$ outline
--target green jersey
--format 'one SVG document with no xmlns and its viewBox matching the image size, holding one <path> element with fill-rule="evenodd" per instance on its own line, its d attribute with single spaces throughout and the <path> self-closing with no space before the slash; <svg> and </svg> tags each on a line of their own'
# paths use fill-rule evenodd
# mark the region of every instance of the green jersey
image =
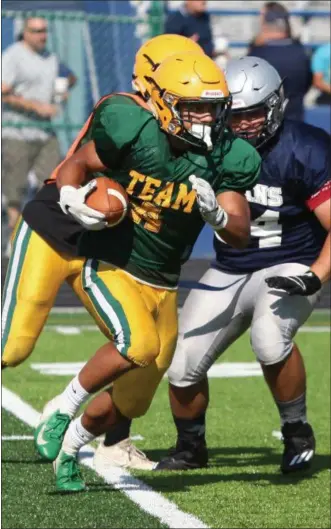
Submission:
<svg viewBox="0 0 331 529">
<path fill-rule="evenodd" d="M 229 190 L 246 191 L 255 185 L 260 169 L 260 158 L 256 150 L 243 140 L 233 138 L 230 133 L 225 133 L 222 144 L 209 153 L 188 151 L 180 156 L 170 148 L 169 137 L 161 131 L 156 120 L 144 102 L 138 96 L 117 94 L 102 98 L 68 152 L 68 157 L 85 143 L 92 140 L 100 158 L 107 168 L 102 174 L 121 182 L 130 197 L 130 212 L 122 222 L 116 227 L 99 231 L 84 230 L 70 215 L 64 215 L 58 203 L 59 194 L 55 181 L 60 165 L 33 199 L 24 207 L 23 216 L 28 225 L 33 229 L 58 251 L 71 255 L 99 259 L 121 267 L 142 281 L 167 288 L 176 288 L 182 264 L 189 258 L 195 242 L 204 224 L 196 200 L 196 195 L 189 180 L 190 175 L 194 174 L 210 183 L 216 194 Z M 97 177 L 101 173 L 94 173 L 91 177 Z"/>
<path fill-rule="evenodd" d="M 117 180 L 126 190 L 130 198 L 131 212 L 127 219 L 117 229 L 109 230 L 118 233 L 118 244 L 114 244 L 112 235 L 107 252 L 107 261 L 124 268 L 133 275 L 142 280 L 159 286 L 176 287 L 182 265 L 189 257 L 195 242 L 204 224 L 200 214 L 195 195 L 188 177 L 193 174 L 204 179 L 210 183 L 216 194 L 229 190 L 244 191 L 253 187 L 258 179 L 260 168 L 260 156 L 251 145 L 240 139 L 234 139 L 230 133 L 226 133 L 222 144 L 209 153 L 199 153 L 190 151 L 176 157 L 172 151 L 166 134 L 161 131 L 156 120 L 151 113 L 130 97 L 123 95 L 114 95 L 101 103 L 97 108 L 83 142 L 93 140 L 100 159 L 108 169 L 103 174 Z M 86 235 L 89 240 L 94 236 L 94 232 Z M 105 245 L 105 233 L 102 238 Z"/>
</svg>

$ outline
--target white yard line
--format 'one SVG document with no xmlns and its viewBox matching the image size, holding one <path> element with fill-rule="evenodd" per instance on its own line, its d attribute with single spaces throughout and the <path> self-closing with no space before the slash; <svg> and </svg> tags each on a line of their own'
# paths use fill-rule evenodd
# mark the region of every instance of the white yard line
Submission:
<svg viewBox="0 0 331 529">
<path fill-rule="evenodd" d="M 119 490 L 137 504 L 140 509 L 157 518 L 170 528 L 208 529 L 207 525 L 197 518 L 180 510 L 174 503 L 168 500 L 161 494 L 157 492 L 140 480 L 134 477 L 127 471 L 118 467 L 107 467 L 102 473 L 98 473 L 105 481 L 116 489 Z M 24 401 L 16 394 L 2 385 L 2 407 L 26 424 L 32 427 L 36 427 L 40 414 L 34 408 Z M 79 457 L 82 464 L 94 470 L 93 463 L 94 448 L 90 446 L 86 446 L 81 452 Z"/>
<path fill-rule="evenodd" d="M 86 313 L 87 315 L 87 310 L 83 307 L 82 306 L 74 307 L 71 306 L 67 307 L 54 307 L 51 309 L 51 313 L 58 314 L 67 314 Z M 317 314 L 323 315 L 330 314 L 330 309 L 315 309 L 312 313 Z M 181 307 L 179 307 L 179 312 L 181 309 Z"/>
<path fill-rule="evenodd" d="M 16 394 L 10 390 L 3 386 L 2 387 L 2 394 L 1 403 L 3 408 L 12 414 L 24 423 L 31 427 L 35 428 L 39 421 L 40 413 L 35 410 L 34 408 L 24 401 Z"/>
<path fill-rule="evenodd" d="M 51 331 L 55 332 L 59 334 L 70 335 L 77 335 L 82 333 L 80 332 L 100 332 L 98 327 L 92 324 L 72 325 L 61 325 L 52 324 L 44 326 L 46 331 Z M 323 333 L 330 332 L 330 327 L 326 326 L 304 326 L 299 329 L 298 333 Z"/>
<path fill-rule="evenodd" d="M 20 441 L 25 440 L 23 441 L 29 440 L 33 440 L 33 436 L 29 435 L 11 435 L 7 436 L 5 435 L 1 437 L 2 442 L 3 441 Z"/>
<path fill-rule="evenodd" d="M 87 314 L 87 309 L 86 311 L 85 307 L 53 307 L 50 312 L 52 314 L 83 314 L 83 313 Z"/>
<path fill-rule="evenodd" d="M 208 378 L 222 378 L 262 376 L 262 370 L 260 364 L 256 362 L 223 362 L 212 365 L 208 372 Z M 78 374 L 84 366 L 86 362 L 51 362 L 49 363 L 31 363 L 30 365 L 31 369 L 39 372 L 40 374 L 48 376 L 74 376 Z M 163 376 L 167 378 L 167 373 Z"/>
<path fill-rule="evenodd" d="M 301 333 L 325 333 L 329 332 L 330 334 L 330 326 L 304 326 L 300 328 L 299 328 L 298 332 Z"/>
</svg>

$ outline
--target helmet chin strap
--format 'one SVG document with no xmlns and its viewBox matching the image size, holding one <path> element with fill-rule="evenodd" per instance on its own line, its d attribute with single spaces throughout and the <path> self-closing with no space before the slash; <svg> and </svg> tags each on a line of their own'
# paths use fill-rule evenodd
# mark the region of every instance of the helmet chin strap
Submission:
<svg viewBox="0 0 331 529">
<path fill-rule="evenodd" d="M 193 123 L 190 132 L 193 136 L 204 141 L 206 145 L 208 150 L 212 150 L 213 146 L 211 138 L 211 134 L 212 130 L 210 126 L 196 123 Z"/>
</svg>

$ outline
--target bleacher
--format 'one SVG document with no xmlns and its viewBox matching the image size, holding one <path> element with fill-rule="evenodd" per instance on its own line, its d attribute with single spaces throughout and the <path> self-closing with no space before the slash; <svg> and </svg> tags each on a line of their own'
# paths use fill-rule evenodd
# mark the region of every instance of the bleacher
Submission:
<svg viewBox="0 0 331 529">
<path fill-rule="evenodd" d="M 255 35 L 258 25 L 258 14 L 263 4 L 260 0 L 247 0 L 243 2 L 228 0 L 213 0 L 206 3 L 212 16 L 211 17 L 213 34 L 215 38 L 222 36 L 228 39 L 232 57 L 240 56 L 245 54 L 247 50 L 247 44 Z M 294 1 L 288 0 L 281 3 L 291 11 L 291 22 L 294 36 L 300 37 L 303 42 L 313 49 L 318 45 L 330 41 L 330 1 L 326 0 L 302 1 Z M 170 10 L 178 9 L 183 2 L 180 0 L 169 0 L 168 5 Z"/>
<path fill-rule="evenodd" d="M 208 10 L 211 14 L 213 36 L 215 40 L 220 37 L 226 37 L 229 47 L 229 55 L 234 58 L 246 55 L 249 43 L 257 32 L 259 17 L 259 12 L 264 2 L 260 0 L 248 0 L 244 2 L 229 0 L 208 0 L 207 5 Z M 280 2 L 291 12 L 291 24 L 294 37 L 298 37 L 305 45 L 309 54 L 313 53 L 317 46 L 326 42 L 330 42 L 330 28 L 331 2 L 327 0 L 287 0 Z M 319 91 L 312 87 L 305 96 L 306 116 L 305 121 L 325 129 L 331 134 L 331 117 L 330 108 L 323 108 L 315 107 L 314 102 Z M 169 0 L 167 4 L 169 11 L 176 10 L 183 4 L 183 0 Z"/>
</svg>

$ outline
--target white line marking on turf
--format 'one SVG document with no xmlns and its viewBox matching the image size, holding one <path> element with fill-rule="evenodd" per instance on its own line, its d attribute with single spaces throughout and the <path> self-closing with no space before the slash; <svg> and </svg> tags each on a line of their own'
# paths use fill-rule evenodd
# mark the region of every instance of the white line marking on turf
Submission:
<svg viewBox="0 0 331 529">
<path fill-rule="evenodd" d="M 53 307 L 50 312 L 52 314 L 83 314 L 81 313 L 87 314 L 87 309 L 86 311 L 85 307 Z"/>
<path fill-rule="evenodd" d="M 128 472 L 116 466 L 108 466 L 103 468 L 102 472 L 97 472 L 106 482 L 116 489 L 121 491 L 142 509 L 151 515 L 158 518 L 162 523 L 166 524 L 171 528 L 208 528 L 199 519 L 182 511 L 172 502 L 163 497 L 160 493 L 155 492 L 151 487 L 134 477 Z M 94 451 L 89 448 L 89 451 L 85 450 L 80 457 L 80 461 L 94 470 L 92 456 Z"/>
<path fill-rule="evenodd" d="M 300 328 L 299 328 L 298 332 L 309 333 L 319 333 L 330 332 L 330 326 L 304 326 Z"/>
<path fill-rule="evenodd" d="M 2 407 L 6 410 L 14 415 L 24 423 L 34 428 L 36 427 L 39 421 L 40 415 L 34 408 L 24 401 L 16 394 L 8 389 L 2 385 Z"/>
<path fill-rule="evenodd" d="M 56 326 L 55 329 L 58 334 L 69 335 L 76 335 L 81 334 L 81 330 L 79 327 L 75 326 L 70 326 L 64 325 L 62 326 Z"/>
<path fill-rule="evenodd" d="M 272 436 L 273 436 L 278 439 L 281 440 L 282 440 L 282 433 L 279 431 L 273 430 L 272 432 Z"/>
<path fill-rule="evenodd" d="M 98 326 L 91 324 L 85 324 L 72 326 L 68 325 L 62 325 L 50 324 L 45 326 L 45 331 L 54 331 L 59 334 L 72 335 L 77 335 L 83 332 L 100 332 Z M 298 333 L 321 333 L 330 332 L 330 327 L 326 326 L 304 326 L 298 329 Z"/>
<path fill-rule="evenodd" d="M 207 525 L 197 518 L 180 510 L 176 505 L 157 492 L 140 480 L 134 477 L 127 471 L 118 467 L 112 466 L 106 467 L 99 475 L 109 484 L 126 495 L 144 511 L 157 518 L 163 523 L 168 525 L 169 528 L 196 529 L 208 529 Z M 9 412 L 18 418 L 24 423 L 35 428 L 39 421 L 40 413 L 14 393 L 2 385 L 2 406 Z M 86 446 L 81 452 L 79 456 L 81 463 L 95 471 L 93 464 L 94 449 L 90 446 Z"/>
<path fill-rule="evenodd" d="M 32 369 L 39 372 L 44 375 L 54 375 L 65 376 L 74 375 L 78 374 L 85 364 L 85 362 L 65 362 L 61 363 L 32 363 L 31 366 Z"/>
<path fill-rule="evenodd" d="M 260 364 L 257 362 L 223 362 L 218 364 L 214 364 L 208 371 L 208 378 L 234 378 L 241 377 L 262 376 L 262 370 Z M 78 374 L 85 364 L 85 362 L 61 362 L 57 363 L 32 363 L 30 367 L 34 370 L 40 372 L 42 375 L 73 376 Z M 167 372 L 164 376 L 167 377 Z"/>
<path fill-rule="evenodd" d="M 1 437 L 2 442 L 3 441 L 17 441 L 28 440 L 32 440 L 34 439 L 33 436 L 27 435 L 11 435 L 7 436 L 5 435 Z"/>
<path fill-rule="evenodd" d="M 51 313 L 63 314 L 67 314 L 67 313 L 71 314 L 78 313 L 87 313 L 86 309 L 82 306 L 76 307 L 75 306 L 63 307 L 59 306 L 61 307 L 54 307 L 51 309 Z M 327 309 L 314 309 L 313 314 L 316 315 L 330 315 L 330 309 L 326 308 Z M 179 307 L 179 312 L 181 309 L 181 307 Z"/>
<path fill-rule="evenodd" d="M 143 440 L 146 438 L 140 435 L 141 434 L 138 434 L 130 436 L 130 439 L 134 441 L 134 440 L 138 441 Z M 104 440 L 105 436 L 104 434 L 101 435 L 97 437 L 98 441 L 100 441 Z"/>
<path fill-rule="evenodd" d="M 130 436 L 130 439 L 133 440 L 144 440 L 145 438 L 139 434 L 134 435 Z"/>
</svg>

